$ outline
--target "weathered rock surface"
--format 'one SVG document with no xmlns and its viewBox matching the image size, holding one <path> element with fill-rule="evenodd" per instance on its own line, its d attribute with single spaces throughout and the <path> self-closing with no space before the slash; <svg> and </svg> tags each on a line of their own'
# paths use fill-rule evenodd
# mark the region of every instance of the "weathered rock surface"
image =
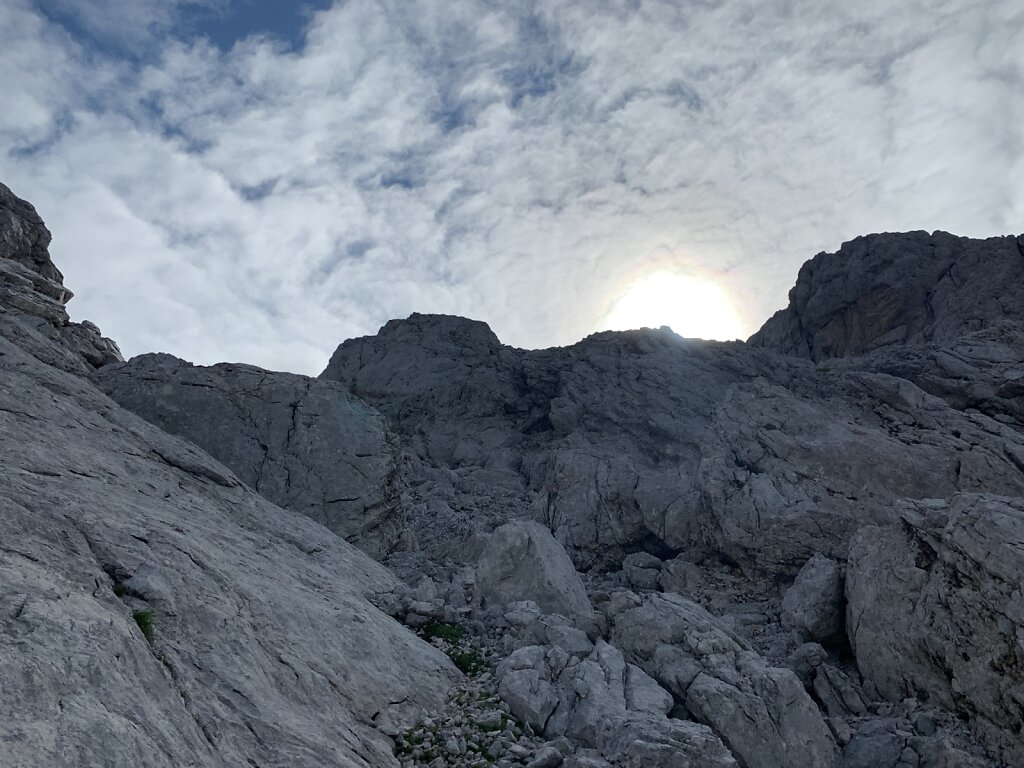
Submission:
<svg viewBox="0 0 1024 768">
<path fill-rule="evenodd" d="M 511 706 L 514 715 L 542 729 L 547 737 L 567 736 L 597 751 L 607 764 L 648 768 L 731 768 L 737 765 L 728 750 L 709 728 L 700 724 L 665 717 L 672 698 L 638 667 L 627 664 L 619 650 L 600 639 L 591 654 L 585 658 L 571 657 L 556 649 L 533 645 L 519 649 L 499 666 L 500 693 Z"/>
<path fill-rule="evenodd" d="M 503 610 L 508 604 L 531 599 L 546 613 L 561 614 L 586 621 L 590 619 L 593 610 L 583 584 L 566 552 L 546 528 L 533 521 L 515 521 L 499 527 L 491 536 L 476 568 L 475 600 L 483 608 L 497 607 Z"/>
<path fill-rule="evenodd" d="M 90 383 L 87 364 L 63 343 L 60 328 L 29 309 L 5 303 L 0 316 L 0 633 L 0 763 L 6 766 L 298 766 L 395 764 L 388 734 L 441 702 L 458 673 L 447 659 L 372 606 L 374 596 L 398 586 L 389 572 L 307 517 L 284 511 L 243 486 L 230 471 L 187 442 L 168 435 L 117 406 Z M 17 265 L 39 266 L 38 250 L 21 250 Z M 42 243 L 41 234 L 0 240 L 10 256 L 10 243 Z"/>
<path fill-rule="evenodd" d="M 0 260 L 8 260 L 24 266 L 29 274 L 36 276 L 38 292 L 63 303 L 70 299 L 72 293 L 63 287 L 63 276 L 50 259 L 48 248 L 51 241 L 51 234 L 32 205 L 16 196 L 8 187 L 0 183 Z"/>
<path fill-rule="evenodd" d="M 406 449 L 418 462 L 409 472 L 410 523 L 421 546 L 444 556 L 458 557 L 472 531 L 465 528 L 466 518 L 476 518 L 485 532 L 507 520 L 531 514 L 554 532 L 580 567 L 617 564 L 631 551 L 665 552 L 665 515 L 679 508 L 700 462 L 700 445 L 712 413 L 730 384 L 764 374 L 785 378 L 788 363 L 738 345 L 684 340 L 665 330 L 598 334 L 566 349 L 528 351 L 502 346 L 485 324 L 446 316 L 414 315 L 407 320 L 390 322 L 375 336 L 347 341 L 338 348 L 321 377 L 346 383 L 356 395 L 381 410 Z"/>
<path fill-rule="evenodd" d="M 1019 429 L 1024 428 L 1024 323 L 1004 321 L 984 330 L 971 333 L 950 341 L 934 342 L 917 346 L 883 349 L 862 358 L 833 362 L 836 371 L 852 367 L 892 375 L 911 381 L 923 390 L 942 399 L 953 408 L 970 413 L 980 413 Z"/>
<path fill-rule="evenodd" d="M 1024 238 L 1010 236 L 976 240 L 943 233 L 912 232 L 868 235 L 843 244 L 838 253 L 820 253 L 802 266 L 786 309 L 779 311 L 749 340 L 751 345 L 817 360 L 855 355 L 886 346 L 952 340 L 971 332 L 986 329 L 1009 319 L 1024 320 Z"/>
<path fill-rule="evenodd" d="M 1024 572 L 1024 503 L 1019 499 L 962 494 L 950 501 L 906 505 L 897 525 L 861 530 L 851 544 L 847 578 L 848 632 L 861 672 L 890 700 L 914 696 L 961 713 L 972 724 L 977 734 L 1011 765 L 1024 761 L 1024 596 L 1021 589 Z"/>
<path fill-rule="evenodd" d="M 107 363 L 124 360 L 115 342 L 102 336 L 98 327 L 87 321 L 80 323 L 70 323 L 65 304 L 74 296 L 63 284 L 63 276 L 50 259 L 48 251 L 51 235 L 32 205 L 14 195 L 8 187 L 0 183 L 0 311 L 9 313 L 6 319 L 9 326 L 24 328 L 26 333 L 42 335 L 58 343 L 39 349 L 36 353 L 49 356 L 48 362 L 70 371 L 84 374 Z"/>
<path fill-rule="evenodd" d="M 698 605 L 674 594 L 648 596 L 633 607 L 612 612 L 612 641 L 631 660 L 662 684 L 695 719 L 710 726 L 744 766 L 764 768 L 771 766 L 839 766 L 839 754 L 833 738 L 819 710 L 792 670 L 772 667 L 743 640 L 720 626 L 713 616 Z"/>
<path fill-rule="evenodd" d="M 338 383 L 290 374 L 269 372 L 252 366 L 224 364 L 200 368 L 166 354 L 140 355 L 130 362 L 106 367 L 96 373 L 98 383 L 115 401 L 164 430 L 190 440 L 223 462 L 245 483 L 279 505 L 312 518 L 379 558 L 383 556 L 401 535 L 390 482 L 397 468 L 382 416 L 353 396 Z"/>
<path fill-rule="evenodd" d="M 844 612 L 844 587 L 842 573 L 838 562 L 817 554 L 809 559 L 800 570 L 794 582 L 786 592 L 781 603 L 781 616 L 784 624 L 800 633 L 805 640 L 817 642 L 832 640 L 842 633 Z"/>
<path fill-rule="evenodd" d="M 1012 495 L 1024 494 L 1024 443 L 1020 432 L 984 415 L 957 410 L 908 381 L 883 374 L 827 371 L 801 374 L 784 387 L 762 381 L 733 386 L 721 406 L 705 441 L 691 520 L 667 523 L 668 543 L 684 547 L 695 530 L 710 550 L 722 553 L 748 570 L 794 573 L 814 554 L 844 559 L 849 538 L 863 525 L 894 523 L 896 500 L 948 497 L 959 491 L 982 491 Z"/>
</svg>

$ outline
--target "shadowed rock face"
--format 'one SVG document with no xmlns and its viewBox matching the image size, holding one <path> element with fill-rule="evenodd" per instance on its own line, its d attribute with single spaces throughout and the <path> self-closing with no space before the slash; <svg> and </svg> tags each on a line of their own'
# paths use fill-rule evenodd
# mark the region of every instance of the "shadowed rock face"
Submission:
<svg viewBox="0 0 1024 768">
<path fill-rule="evenodd" d="M 801 268 L 796 284 L 789 294 L 789 307 L 776 313 L 749 341 L 751 345 L 816 360 L 857 355 L 883 347 L 934 341 L 951 341 L 967 333 L 987 329 L 1005 320 L 1024 320 L 1024 237 L 1001 237 L 977 240 L 940 233 L 912 232 L 900 234 L 877 234 L 857 238 L 843 245 L 836 254 L 820 253 Z"/>
<path fill-rule="evenodd" d="M 198 367 L 168 355 L 142 355 L 127 363 L 108 365 L 96 373 L 99 384 L 113 399 L 166 431 L 186 438 L 226 464 L 241 480 L 273 502 L 310 517 L 379 558 L 388 550 L 384 544 L 397 538 L 396 522 L 389 516 L 395 458 L 381 414 L 352 396 L 341 384 L 241 365 Z"/>
<path fill-rule="evenodd" d="M 982 738 L 1012 766 L 1024 759 L 1024 598 L 1020 592 L 1024 570 L 1024 501 L 1020 498 L 960 495 L 951 502 L 905 505 L 898 525 L 860 530 L 851 545 L 847 585 L 849 638 L 863 673 L 891 700 L 916 695 L 960 712 Z"/>
<path fill-rule="evenodd" d="M 412 461 L 407 482 L 430 501 L 414 501 L 410 521 L 421 545 L 429 548 L 464 539 L 469 530 L 457 531 L 468 520 L 477 520 L 484 532 L 512 517 L 531 515 L 547 525 L 582 567 L 620 562 L 623 555 L 641 549 L 667 555 L 665 519 L 683 503 L 701 462 L 701 444 L 712 415 L 731 385 L 761 376 L 785 381 L 791 364 L 741 345 L 681 339 L 666 329 L 597 334 L 569 348 L 529 351 L 502 346 L 484 324 L 445 316 L 414 315 L 406 321 L 391 321 L 375 336 L 347 341 L 338 348 L 321 378 L 340 381 L 384 414 Z M 452 476 L 462 487 L 456 494 L 444 487 Z"/>
</svg>

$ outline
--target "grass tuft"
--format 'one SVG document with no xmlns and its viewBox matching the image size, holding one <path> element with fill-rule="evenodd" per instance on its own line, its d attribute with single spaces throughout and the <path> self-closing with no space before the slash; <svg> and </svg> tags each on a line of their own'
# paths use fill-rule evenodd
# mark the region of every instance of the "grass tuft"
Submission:
<svg viewBox="0 0 1024 768">
<path fill-rule="evenodd" d="M 153 611 L 148 609 L 138 610 L 133 612 L 133 618 L 147 641 L 152 643 L 153 639 L 153 634 L 155 626 L 155 620 Z"/>
<path fill-rule="evenodd" d="M 455 643 L 463 637 L 463 631 L 459 626 L 455 624 L 434 619 L 430 619 L 420 630 L 419 633 L 421 637 L 429 642 L 431 639 L 438 638 L 450 643 Z"/>
</svg>

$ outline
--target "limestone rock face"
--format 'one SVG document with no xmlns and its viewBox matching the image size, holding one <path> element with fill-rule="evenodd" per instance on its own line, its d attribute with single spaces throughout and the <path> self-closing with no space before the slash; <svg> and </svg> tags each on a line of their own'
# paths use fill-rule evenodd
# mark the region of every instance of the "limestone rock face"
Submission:
<svg viewBox="0 0 1024 768">
<path fill-rule="evenodd" d="M 72 295 L 63 285 L 63 276 L 50 259 L 47 249 L 52 236 L 32 205 L 14 195 L 9 188 L 0 183 L 0 306 L 56 327 L 62 327 L 68 323 L 68 316 L 64 306 Z"/>
<path fill-rule="evenodd" d="M 100 329 L 90 322 L 70 323 L 65 304 L 74 296 L 63 284 L 63 276 L 50 259 L 48 251 L 51 235 L 33 206 L 14 195 L 8 187 L 0 183 L 0 312 L 11 312 L 7 323 L 21 325 L 28 333 L 40 333 L 61 343 L 37 349 L 38 353 L 60 359 L 59 365 L 67 370 L 85 373 L 92 368 L 123 359 L 115 342 L 101 336 Z"/>
<path fill-rule="evenodd" d="M 761 381 L 733 386 L 724 400 L 705 440 L 689 525 L 712 551 L 723 553 L 747 570 L 795 573 L 814 554 L 843 559 L 851 535 L 863 525 L 895 523 L 894 503 L 900 499 L 946 498 L 959 491 L 982 491 L 1012 495 L 1024 494 L 1024 442 L 1019 431 L 981 414 L 959 411 L 907 381 L 887 375 L 846 370 L 841 373 L 806 370 L 784 387 Z M 686 532 L 686 523 L 673 524 L 670 517 L 666 527 L 669 543 L 684 547 L 687 538 L 673 539 L 672 532 Z"/>
<path fill-rule="evenodd" d="M 749 341 L 752 345 L 817 360 L 855 355 L 886 346 L 948 340 L 991 327 L 1009 319 L 1024 320 L 1024 284 L 1020 279 L 1024 265 L 1024 239 L 1011 236 L 977 240 L 940 233 L 915 232 L 898 234 L 878 234 L 859 237 L 843 245 L 836 254 L 821 253 L 803 265 L 789 297 L 789 306 L 775 314 Z"/>
<path fill-rule="evenodd" d="M 63 286 L 63 276 L 50 259 L 48 248 L 51 241 L 51 234 L 32 205 L 16 196 L 8 187 L 0 183 L 0 259 L 12 261 L 22 265 L 31 273 L 46 281 L 38 284 L 39 291 L 63 302 L 70 298 L 71 294 Z"/>
<path fill-rule="evenodd" d="M 186 441 L 168 435 L 116 405 L 90 382 L 87 366 L 52 325 L 30 311 L 6 305 L 0 315 L 0 637 L 0 764 L 15 766 L 227 766 L 397 766 L 387 734 L 413 722 L 423 708 L 438 708 L 458 673 L 446 657 L 376 609 L 371 601 L 399 585 L 388 571 L 309 518 L 282 510 L 244 486 L 229 470 Z"/>
<path fill-rule="evenodd" d="M 377 557 L 384 555 L 400 534 L 389 497 L 396 462 L 382 416 L 335 382 L 282 373 L 269 372 L 252 366 L 224 364 L 201 368 L 168 355 L 142 355 L 125 364 L 109 365 L 96 373 L 98 383 L 115 401 L 166 431 L 188 439 L 227 465 L 241 480 L 273 502 L 314 519 Z"/>
<path fill-rule="evenodd" d="M 861 671 L 886 697 L 895 700 L 913 695 L 961 713 L 973 726 L 977 734 L 1009 764 L 1020 764 L 1024 757 L 1024 602 L 1021 587 L 1024 570 L 1024 503 L 1018 498 L 963 494 L 950 501 L 905 505 L 897 525 L 862 529 L 851 543 L 846 590 L 848 605 L 847 631 Z"/>
<path fill-rule="evenodd" d="M 926 343 L 918 346 L 883 349 L 865 357 L 848 361 L 836 361 L 835 370 L 843 370 L 850 367 L 875 371 L 908 380 L 930 394 L 942 399 L 954 409 L 971 413 L 980 413 L 1020 430 L 1024 427 L 1024 322 L 1003 321 L 984 330 L 970 333 L 951 341 Z"/>
<path fill-rule="evenodd" d="M 596 335 L 565 349 L 528 351 L 502 346 L 484 324 L 445 316 L 414 315 L 407 320 L 390 322 L 375 336 L 347 341 L 337 349 L 321 378 L 343 382 L 359 397 L 383 412 L 410 459 L 403 471 L 412 530 L 420 547 L 432 553 L 457 558 L 474 531 L 465 521 L 474 519 L 484 533 L 510 519 L 531 515 L 549 527 L 580 567 L 617 564 L 632 551 L 666 552 L 666 515 L 679 510 L 700 462 L 700 445 L 713 412 L 731 383 L 763 375 L 785 378 L 788 363 L 739 345 L 684 340 L 665 330 Z"/>
<path fill-rule="evenodd" d="M 1023 572 L 1024 564 L 1024 301 L 1019 238 L 976 240 L 920 233 L 863 237 L 805 265 L 790 304 L 747 344 L 683 340 L 666 329 L 596 334 L 568 348 L 529 351 L 503 346 L 483 322 L 420 314 L 342 344 L 316 379 L 235 364 L 197 367 L 167 355 L 144 355 L 127 362 L 92 323 L 69 323 L 62 277 L 45 252 L 50 235 L 33 208 L 0 188 L 0 764 L 89 766 L 364 766 L 409 765 L 466 765 L 482 753 L 499 764 L 588 768 L 994 768 L 977 740 L 1008 765 L 1024 764 Z M 384 615 L 375 604 L 432 639 L 433 648 Z M 499 697 L 526 726 L 509 723 Z"/>
<path fill-rule="evenodd" d="M 567 554 L 546 528 L 533 521 L 515 521 L 500 527 L 492 534 L 476 568 L 476 602 L 486 609 L 492 606 L 502 608 L 510 603 L 532 599 L 545 613 L 553 613 L 585 620 L 590 618 L 593 610 L 585 589 Z"/>
</svg>

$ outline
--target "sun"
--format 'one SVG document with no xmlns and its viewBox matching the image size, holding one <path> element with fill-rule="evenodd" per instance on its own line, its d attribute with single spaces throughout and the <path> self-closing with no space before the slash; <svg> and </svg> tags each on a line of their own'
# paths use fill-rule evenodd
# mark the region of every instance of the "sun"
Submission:
<svg viewBox="0 0 1024 768">
<path fill-rule="evenodd" d="M 732 340 L 742 337 L 741 323 L 726 293 L 714 282 L 669 271 L 659 271 L 648 275 L 632 283 L 622 292 L 601 322 L 598 330 L 626 330 L 644 327 L 658 327 L 666 325 L 682 337 L 721 340 Z"/>
</svg>

